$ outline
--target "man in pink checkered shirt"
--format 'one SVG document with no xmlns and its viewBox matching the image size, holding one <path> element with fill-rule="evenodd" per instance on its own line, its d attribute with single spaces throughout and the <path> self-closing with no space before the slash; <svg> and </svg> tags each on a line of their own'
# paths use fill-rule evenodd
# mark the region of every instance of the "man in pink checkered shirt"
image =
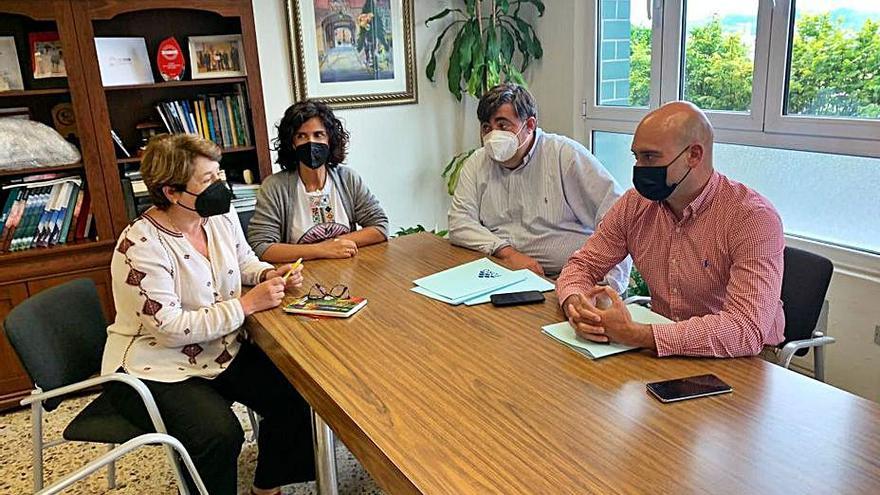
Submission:
<svg viewBox="0 0 880 495">
<path fill-rule="evenodd" d="M 780 217 L 767 198 L 713 170 L 713 129 L 702 110 L 687 102 L 672 102 L 648 114 L 638 125 L 631 148 L 636 160 L 633 177 L 634 186 L 614 204 L 583 247 L 572 255 L 558 278 L 557 293 L 569 320 L 581 337 L 598 342 L 613 342 L 655 350 L 659 356 L 680 355 L 726 357 L 757 355 L 765 345 L 774 345 L 783 341 L 784 315 L 780 298 L 783 270 L 784 239 Z M 617 292 L 608 287 L 597 286 L 609 269 L 625 258 L 630 254 L 652 293 L 652 310 L 674 321 L 668 324 L 643 324 L 634 322 Z M 597 308 L 597 302 L 606 296 L 612 300 L 608 309 Z"/>
</svg>

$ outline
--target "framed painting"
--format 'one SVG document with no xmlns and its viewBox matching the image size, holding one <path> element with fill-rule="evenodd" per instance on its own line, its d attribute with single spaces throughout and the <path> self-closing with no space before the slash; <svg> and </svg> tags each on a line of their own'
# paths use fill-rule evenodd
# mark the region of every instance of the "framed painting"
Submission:
<svg viewBox="0 0 880 495">
<path fill-rule="evenodd" d="M 350 108 L 417 103 L 417 86 L 415 56 L 413 0 L 287 0 L 287 14 L 295 97 L 297 101 L 308 99 L 320 100 L 336 108 Z"/>
</svg>

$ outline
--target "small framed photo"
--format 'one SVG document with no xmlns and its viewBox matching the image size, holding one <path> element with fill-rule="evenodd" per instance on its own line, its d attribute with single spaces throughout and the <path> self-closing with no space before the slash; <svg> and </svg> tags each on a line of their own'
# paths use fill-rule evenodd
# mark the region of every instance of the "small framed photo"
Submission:
<svg viewBox="0 0 880 495">
<path fill-rule="evenodd" d="M 30 48 L 34 79 L 61 77 L 67 77 L 62 45 L 58 32 L 37 32 L 28 34 Z"/>
<path fill-rule="evenodd" d="M 202 36 L 189 37 L 188 42 L 192 79 L 200 79 L 247 76 L 247 71 L 241 35 L 234 35 Z"/>
</svg>

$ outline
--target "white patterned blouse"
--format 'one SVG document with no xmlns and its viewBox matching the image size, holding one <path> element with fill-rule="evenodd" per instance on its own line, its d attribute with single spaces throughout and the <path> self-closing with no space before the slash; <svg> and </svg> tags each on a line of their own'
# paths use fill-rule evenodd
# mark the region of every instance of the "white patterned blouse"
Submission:
<svg viewBox="0 0 880 495">
<path fill-rule="evenodd" d="M 235 357 L 244 338 L 242 326 L 245 317 L 239 300 L 242 284 L 252 285 L 257 283 L 262 272 L 274 266 L 259 260 L 247 243 L 235 211 L 231 209 L 229 213 L 211 217 L 203 221 L 210 259 L 203 257 L 180 233 L 164 228 L 146 214 L 135 220 L 120 235 L 111 263 L 112 284 L 116 311 L 115 322 L 110 325 L 103 356 L 102 373 L 112 373 L 122 367 L 127 373 L 143 379 L 164 382 L 176 382 L 192 377 L 214 378 L 222 372 Z"/>
</svg>

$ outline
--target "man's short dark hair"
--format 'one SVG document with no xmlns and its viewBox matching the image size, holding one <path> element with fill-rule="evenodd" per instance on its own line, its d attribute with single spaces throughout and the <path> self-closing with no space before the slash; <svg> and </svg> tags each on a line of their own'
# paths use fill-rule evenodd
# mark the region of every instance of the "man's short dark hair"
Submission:
<svg viewBox="0 0 880 495">
<path fill-rule="evenodd" d="M 536 104 L 532 95 L 523 87 L 519 85 L 511 83 L 502 83 L 492 88 L 484 94 L 480 99 L 477 110 L 477 115 L 480 123 L 488 123 L 490 119 L 498 110 L 503 105 L 507 103 L 511 104 L 519 120 L 524 121 L 530 117 L 537 117 L 537 111 Z"/>
</svg>

